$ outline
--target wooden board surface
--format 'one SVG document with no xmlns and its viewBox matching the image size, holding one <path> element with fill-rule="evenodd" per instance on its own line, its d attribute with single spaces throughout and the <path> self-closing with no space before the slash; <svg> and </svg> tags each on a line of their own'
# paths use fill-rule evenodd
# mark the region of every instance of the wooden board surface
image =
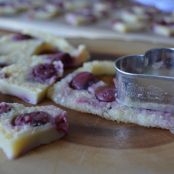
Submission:
<svg viewBox="0 0 174 174">
<path fill-rule="evenodd" d="M 54 143 L 37 148 L 28 153 L 24 156 L 12 161 L 8 161 L 3 153 L 0 150 L 0 174 L 29 174 L 33 173 L 40 174 L 65 174 L 70 173 L 74 174 L 81 173 L 91 173 L 95 174 L 99 173 L 104 174 L 104 173 L 131 174 L 161 174 L 165 173 L 168 174 L 173 173 L 174 165 L 174 135 L 166 130 L 151 128 L 146 128 L 131 124 L 118 123 L 106 120 L 90 114 L 85 114 L 64 108 L 68 113 L 68 118 L 70 127 L 69 134 L 61 140 Z M 14 97 L 4 95 L 0 95 L 0 101 L 11 102 L 16 102 L 23 103 L 22 101 Z M 48 98 L 39 105 L 54 104 Z"/>
</svg>

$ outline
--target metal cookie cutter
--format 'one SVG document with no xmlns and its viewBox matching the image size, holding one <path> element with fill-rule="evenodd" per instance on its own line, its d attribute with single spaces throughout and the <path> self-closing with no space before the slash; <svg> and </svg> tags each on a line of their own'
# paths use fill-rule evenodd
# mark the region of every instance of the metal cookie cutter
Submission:
<svg viewBox="0 0 174 174">
<path fill-rule="evenodd" d="M 152 49 L 148 51 L 143 55 L 134 55 L 122 57 L 116 60 L 115 64 L 116 70 L 116 74 L 117 82 L 116 80 L 117 94 L 118 102 L 125 105 L 138 108 L 142 108 L 156 110 L 167 112 L 174 112 L 174 49 L 170 48 L 161 48 L 157 49 Z"/>
</svg>

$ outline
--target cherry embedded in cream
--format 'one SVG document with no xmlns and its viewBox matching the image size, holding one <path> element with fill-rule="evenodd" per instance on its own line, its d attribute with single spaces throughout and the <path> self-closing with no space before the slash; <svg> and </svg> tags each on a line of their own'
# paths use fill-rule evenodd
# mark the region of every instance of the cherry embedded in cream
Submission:
<svg viewBox="0 0 174 174">
<path fill-rule="evenodd" d="M 70 86 L 74 89 L 80 90 L 85 89 L 86 89 L 93 84 L 98 82 L 98 80 L 92 73 L 88 72 L 81 72 L 75 76 L 72 80 L 70 84 Z"/>
<path fill-rule="evenodd" d="M 111 102 L 115 101 L 115 91 L 114 87 L 102 86 L 101 86 L 97 88 L 95 92 L 95 94 L 96 98 L 100 101 L 107 102 Z"/>
</svg>

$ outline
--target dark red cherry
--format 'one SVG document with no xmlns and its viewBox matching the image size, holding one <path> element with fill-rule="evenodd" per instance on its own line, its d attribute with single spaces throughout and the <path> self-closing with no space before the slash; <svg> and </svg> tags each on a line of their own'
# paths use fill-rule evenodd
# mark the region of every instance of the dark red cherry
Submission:
<svg viewBox="0 0 174 174">
<path fill-rule="evenodd" d="M 52 64 L 41 64 L 37 65 L 34 67 L 32 71 L 32 75 L 34 79 L 35 80 L 41 83 L 43 83 L 47 80 L 53 77 L 56 77 L 57 73 L 57 71 L 54 65 Z"/>
<path fill-rule="evenodd" d="M 9 65 L 6 63 L 0 63 L 0 69 L 5 67 Z"/>
<path fill-rule="evenodd" d="M 9 112 L 10 110 L 11 112 L 12 107 L 8 104 L 4 103 L 0 103 L 0 114 Z"/>
<path fill-rule="evenodd" d="M 12 125 L 15 126 L 17 126 L 30 125 L 34 127 L 42 125 L 44 125 L 49 122 L 50 118 L 50 115 L 48 113 L 41 111 L 35 111 L 37 112 L 26 113 L 16 116 L 16 118 L 12 121 Z"/>
<path fill-rule="evenodd" d="M 95 94 L 96 98 L 100 101 L 106 102 L 110 102 L 115 101 L 115 91 L 114 87 L 102 86 L 98 87 L 95 91 Z"/>
<path fill-rule="evenodd" d="M 93 84 L 98 82 L 97 78 L 91 73 L 89 72 L 81 72 L 79 73 L 74 77 L 70 83 L 70 87 L 73 87 L 71 88 L 79 90 L 86 89 Z"/>
<path fill-rule="evenodd" d="M 61 60 L 65 68 L 69 68 L 73 67 L 74 63 L 74 61 L 71 55 L 68 53 L 59 52 L 59 53 L 51 55 L 50 54 L 48 58 L 52 60 L 52 61 Z"/>
<path fill-rule="evenodd" d="M 62 114 L 56 117 L 52 120 L 52 124 L 55 125 L 55 126 L 57 130 L 58 131 L 62 132 L 66 134 L 68 131 L 68 125 L 66 115 L 65 113 L 60 113 Z"/>
<path fill-rule="evenodd" d="M 0 73 L 0 78 L 2 79 L 6 79 L 10 77 L 11 75 L 7 73 L 3 72 L 5 73 L 1 72 Z"/>
</svg>

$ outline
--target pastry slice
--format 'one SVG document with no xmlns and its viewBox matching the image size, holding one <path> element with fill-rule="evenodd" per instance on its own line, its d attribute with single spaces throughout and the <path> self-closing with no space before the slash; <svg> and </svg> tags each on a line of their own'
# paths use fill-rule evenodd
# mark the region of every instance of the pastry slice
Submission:
<svg viewBox="0 0 174 174">
<path fill-rule="evenodd" d="M 36 7 L 32 9 L 29 13 L 29 17 L 31 18 L 42 19 L 49 19 L 53 18 L 58 15 L 62 13 L 63 11 L 61 4 L 60 2 L 60 4 L 56 3 L 48 3 L 44 2 L 46 3 L 41 5 L 43 6 Z"/>
<path fill-rule="evenodd" d="M 17 33 L 19 34 L 5 36 L 0 39 L 0 68 L 2 68 L 9 65 L 18 63 L 22 64 L 26 64 L 31 61 L 31 58 L 34 54 L 36 57 L 40 55 L 51 55 L 55 57 L 58 57 L 64 61 L 65 58 L 69 63 L 69 67 L 79 66 L 82 62 L 86 61 L 89 57 L 88 51 L 86 50 L 85 46 L 81 45 L 76 49 L 69 44 L 68 42 L 63 39 L 55 38 L 52 36 L 49 37 L 49 35 L 44 37 L 44 39 L 31 36 L 32 35 Z"/>
<path fill-rule="evenodd" d="M 27 152 L 32 149 L 41 145 L 50 143 L 63 137 L 67 133 L 68 129 L 67 119 L 66 116 L 66 112 L 54 106 L 50 106 L 30 107 L 24 107 L 21 109 L 12 109 L 8 112 L 1 113 L 0 126 L 0 147 L 6 155 L 8 159 L 13 159 Z M 18 108 L 17 104 L 11 104 L 5 103 L 11 107 Z"/>
<path fill-rule="evenodd" d="M 13 55 L 20 56 L 20 55 L 24 57 L 24 54 L 26 58 L 27 57 L 32 55 L 40 51 L 41 48 L 45 46 L 45 43 L 40 39 L 35 38 L 29 35 L 23 34 L 17 33 L 19 34 L 14 34 L 8 35 L 1 37 L 0 42 L 0 56 Z"/>
<path fill-rule="evenodd" d="M 113 75 L 115 70 L 114 69 L 114 63 L 109 61 L 94 61 L 89 63 L 85 63 L 82 68 L 80 68 L 74 72 L 68 75 L 63 79 L 52 86 L 48 91 L 48 97 L 52 99 L 54 102 L 62 105 L 69 108 L 84 112 L 95 114 L 104 117 L 106 117 L 107 113 L 106 112 L 112 103 L 112 101 L 115 101 L 115 89 L 113 85 L 111 86 L 100 80 L 99 81 L 98 75 Z M 106 98 L 103 98 L 100 91 L 104 91 L 106 92 Z M 97 94 L 94 92 L 98 91 Z M 108 92 L 109 94 L 108 96 L 107 94 Z"/>
<path fill-rule="evenodd" d="M 146 27 L 144 22 L 139 21 L 135 22 L 125 22 L 125 21 L 118 19 L 116 19 L 112 21 L 112 26 L 113 30 L 124 33 L 129 32 L 134 32 L 141 31 L 145 30 Z"/>
<path fill-rule="evenodd" d="M 72 25 L 78 26 L 79 25 L 85 25 L 90 24 L 96 22 L 97 18 L 97 17 L 93 11 L 92 9 L 84 8 L 86 9 L 82 9 L 74 12 L 67 13 L 65 17 L 66 22 Z"/>
<path fill-rule="evenodd" d="M 15 3 L 16 2 L 11 1 L 13 2 L 9 1 L 1 1 L 0 4 L 0 15 L 3 16 L 1 15 L 6 16 L 10 16 L 18 14 L 20 11 L 19 5 L 18 7 Z"/>
<path fill-rule="evenodd" d="M 12 112 L 16 112 L 22 110 L 25 106 L 21 104 L 16 103 L 12 103 L 0 102 L 0 121 L 2 117 L 2 114 Z"/>
<path fill-rule="evenodd" d="M 30 61 L 32 55 L 38 55 L 43 53 L 44 52 L 52 52 L 54 49 L 54 47 L 40 39 L 37 39 L 29 35 L 23 34 L 18 33 L 18 34 L 9 35 L 5 36 L 0 39 L 0 68 L 2 68 L 9 65 L 19 63 L 28 65 L 27 64 L 27 62 Z"/>
<path fill-rule="evenodd" d="M 124 9 L 120 11 L 120 18 L 124 21 L 130 23 L 142 22 L 146 23 L 149 19 L 149 15 L 146 13 L 146 9 L 143 8 L 139 6 L 134 6 L 128 9 Z"/>
<path fill-rule="evenodd" d="M 86 46 L 82 45 L 80 45 L 76 48 L 74 47 L 64 39 L 60 37 L 50 34 L 34 30 L 25 30 L 24 32 L 30 35 L 40 39 L 52 46 L 55 49 L 52 49 L 52 51 L 48 49 L 48 52 L 43 49 L 41 50 L 44 50 L 34 54 L 36 55 L 43 54 L 47 54 L 49 52 L 50 54 L 54 54 L 61 53 L 69 54 L 70 57 L 73 58 L 73 62 L 74 66 L 78 66 L 89 59 L 89 52 L 87 50 Z"/>
<path fill-rule="evenodd" d="M 38 57 L 37 59 L 33 58 L 30 63 L 24 64 L 14 64 L 3 68 L 0 72 L 0 93 L 16 96 L 25 101 L 26 102 L 33 104 L 37 104 L 42 98 L 44 98 L 47 88 L 51 85 L 61 77 L 63 73 L 63 65 L 61 61 L 59 60 L 53 60 L 40 58 Z"/>
<path fill-rule="evenodd" d="M 30 44 L 34 43 L 35 37 L 29 35 L 23 34 L 18 34 L 16 35 L 8 36 L 1 39 L 1 43 L 9 43 L 9 49 L 7 45 L 4 50 L 5 50 L 4 54 L 7 53 L 7 56 L 0 56 L 0 69 L 1 67 L 0 76 L 0 92 L 2 93 L 16 96 L 29 103 L 33 104 L 37 104 L 45 95 L 45 93 L 49 86 L 59 79 L 63 74 L 63 68 L 69 68 L 78 66 L 88 58 L 88 53 L 83 45 L 76 49 L 63 39 L 55 37 L 55 38 L 51 35 L 45 35 L 44 40 L 41 38 L 36 40 L 42 43 L 36 46 L 30 45 Z M 19 48 L 24 51 L 24 54 L 20 54 Z M 29 45 L 33 48 L 29 51 L 27 50 Z M 13 47 L 18 48 L 17 52 Z M 14 39 L 17 42 L 12 43 Z"/>
<path fill-rule="evenodd" d="M 99 75 L 115 75 L 114 62 L 104 61 L 95 61 L 86 63 L 80 68 L 68 75 L 63 79 L 52 86 L 48 91 L 48 97 L 56 103 L 69 108 L 82 112 L 94 114 L 107 119 L 119 122 L 134 123 L 142 126 L 151 127 L 156 127 L 165 129 L 169 129 L 173 133 L 174 125 L 174 116 L 172 113 L 168 113 L 151 110 L 143 109 L 137 109 L 121 105 L 117 101 L 117 93 L 116 89 L 117 87 L 117 83 L 115 80 L 115 87 L 111 85 L 105 83 L 104 81 L 100 80 Z"/>
<path fill-rule="evenodd" d="M 64 1 L 64 6 L 67 12 L 68 11 L 75 11 L 83 8 L 87 8 L 91 6 L 90 2 L 88 1 L 74 0 L 76 1 Z"/>
<path fill-rule="evenodd" d="M 95 3 L 94 1 L 93 8 L 94 12 L 98 18 L 106 17 L 111 13 L 113 6 L 112 8 L 113 3 L 111 6 L 111 3 L 106 1 L 96 1 Z"/>
<path fill-rule="evenodd" d="M 160 20 L 158 19 L 155 21 L 153 21 L 152 29 L 154 33 L 161 35 L 168 36 L 173 36 L 174 34 L 174 21 L 173 16 L 163 16 Z"/>
<path fill-rule="evenodd" d="M 148 14 L 147 13 L 145 9 L 139 6 L 134 6 L 129 9 L 124 9 L 118 12 L 117 13 L 117 19 L 112 20 L 112 28 L 117 31 L 122 32 L 128 32 L 145 31 L 143 30 L 147 29 L 147 24 L 148 24 L 150 19 L 150 15 Z"/>
</svg>

